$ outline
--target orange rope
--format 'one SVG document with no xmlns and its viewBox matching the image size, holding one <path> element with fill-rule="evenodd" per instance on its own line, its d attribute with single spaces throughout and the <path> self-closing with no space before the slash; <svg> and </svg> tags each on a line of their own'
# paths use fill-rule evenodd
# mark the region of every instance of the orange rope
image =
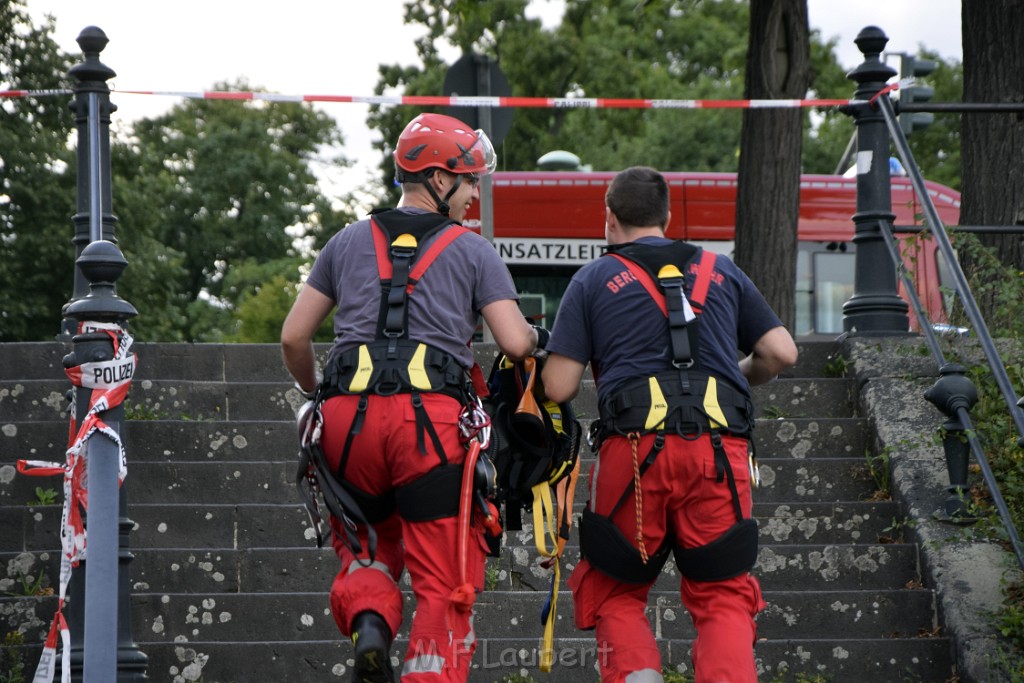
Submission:
<svg viewBox="0 0 1024 683">
<path fill-rule="evenodd" d="M 644 564 L 649 560 L 643 538 L 642 494 L 640 480 L 640 475 L 637 450 L 640 436 L 637 432 L 631 432 L 627 435 L 631 445 L 634 485 L 634 492 L 636 519 L 636 530 L 635 539 Z"/>
</svg>

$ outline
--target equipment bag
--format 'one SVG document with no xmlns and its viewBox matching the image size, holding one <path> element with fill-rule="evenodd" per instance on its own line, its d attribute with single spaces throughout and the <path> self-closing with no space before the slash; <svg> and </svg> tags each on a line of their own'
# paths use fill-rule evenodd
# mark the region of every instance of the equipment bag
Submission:
<svg viewBox="0 0 1024 683">
<path fill-rule="evenodd" d="M 521 530 L 521 509 L 530 507 L 534 501 L 534 488 L 540 484 L 556 486 L 578 468 L 578 458 L 582 440 L 582 429 L 569 403 L 556 403 L 546 399 L 539 378 L 543 363 L 532 357 L 516 363 L 499 354 L 492 367 L 488 382 L 489 395 L 483 402 L 492 422 L 493 432 L 487 455 L 497 468 L 498 496 L 505 505 L 509 530 Z"/>
<path fill-rule="evenodd" d="M 569 403 L 557 403 L 546 398 L 540 379 L 542 360 L 532 357 L 516 363 L 499 354 L 493 365 L 488 383 L 489 396 L 483 402 L 491 420 L 491 438 L 487 453 L 497 472 L 498 499 L 504 505 L 507 530 L 522 530 L 522 509 L 531 507 L 536 549 L 544 559 L 541 565 L 554 570 L 548 596 L 541 612 L 541 622 L 544 628 L 539 667 L 542 672 L 550 672 L 553 659 L 553 632 L 556 616 L 561 555 L 571 530 L 574 492 L 579 472 L 579 454 L 582 442 L 582 428 Z"/>
</svg>

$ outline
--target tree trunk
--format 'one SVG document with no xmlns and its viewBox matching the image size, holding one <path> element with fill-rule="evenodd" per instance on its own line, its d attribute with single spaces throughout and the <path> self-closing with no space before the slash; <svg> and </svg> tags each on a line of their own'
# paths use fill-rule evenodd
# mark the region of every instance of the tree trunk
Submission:
<svg viewBox="0 0 1024 683">
<path fill-rule="evenodd" d="M 737 193 L 735 261 L 756 284 L 786 326 L 792 331 L 795 321 L 795 291 L 803 112 L 800 108 L 744 109 Z M 751 0 L 750 31 L 744 96 L 748 99 L 799 99 L 804 97 L 811 82 L 807 0 Z"/>
<path fill-rule="evenodd" d="M 1024 226 L 1024 165 L 1021 161 L 1021 153 L 1024 149 L 1024 115 L 1017 113 L 967 113 L 962 115 L 961 161 L 962 187 L 961 225 Z M 962 2 L 964 103 L 1024 102 L 1024 0 L 984 0 L 984 2 Z M 1024 238 L 1020 235 L 980 234 L 982 244 L 995 248 L 1002 262 L 1018 271 L 1024 270 Z M 994 317 L 993 287 L 979 294 L 979 305 L 986 320 Z M 965 271 L 969 276 L 975 264 L 965 254 L 961 260 Z"/>
</svg>

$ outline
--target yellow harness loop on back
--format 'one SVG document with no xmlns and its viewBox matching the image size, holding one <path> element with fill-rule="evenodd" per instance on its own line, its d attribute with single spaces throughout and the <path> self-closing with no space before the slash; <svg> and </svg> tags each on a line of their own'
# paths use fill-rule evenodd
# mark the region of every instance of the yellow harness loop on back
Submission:
<svg viewBox="0 0 1024 683">
<path fill-rule="evenodd" d="M 390 246 L 396 247 L 416 249 L 418 245 L 416 238 L 412 235 L 408 233 L 404 233 L 395 238 L 395 239 Z"/>
</svg>

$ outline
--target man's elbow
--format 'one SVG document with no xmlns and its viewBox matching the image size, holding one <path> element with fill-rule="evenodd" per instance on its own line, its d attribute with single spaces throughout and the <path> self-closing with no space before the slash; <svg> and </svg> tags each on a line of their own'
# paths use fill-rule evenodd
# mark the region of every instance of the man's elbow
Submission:
<svg viewBox="0 0 1024 683">
<path fill-rule="evenodd" d="M 798 349 L 796 343 L 788 333 L 783 338 L 771 348 L 766 360 L 771 369 L 773 375 L 777 375 L 793 367 L 796 363 L 798 359 Z"/>
<path fill-rule="evenodd" d="M 798 349 L 795 343 L 791 343 L 778 357 L 778 363 L 782 366 L 779 372 L 793 367 L 798 362 Z"/>
<path fill-rule="evenodd" d="M 542 374 L 542 381 L 546 398 L 557 403 L 565 403 L 570 401 L 575 398 L 579 391 L 579 382 L 561 376 L 557 373 L 549 372 L 546 367 Z"/>
<path fill-rule="evenodd" d="M 504 355 L 513 361 L 521 361 L 529 357 L 536 347 L 536 338 L 532 328 L 526 325 L 526 334 L 518 335 L 511 339 L 503 339 L 498 345 Z"/>
<path fill-rule="evenodd" d="M 545 384 L 544 389 L 547 399 L 556 403 L 565 403 L 571 401 L 578 394 L 578 386 L 574 387 L 565 387 L 556 385 L 550 386 Z"/>
<path fill-rule="evenodd" d="M 312 341 L 309 337 L 298 333 L 292 329 L 286 324 L 282 329 L 280 339 L 282 350 L 286 355 L 291 352 L 296 352 L 307 346 Z"/>
</svg>

